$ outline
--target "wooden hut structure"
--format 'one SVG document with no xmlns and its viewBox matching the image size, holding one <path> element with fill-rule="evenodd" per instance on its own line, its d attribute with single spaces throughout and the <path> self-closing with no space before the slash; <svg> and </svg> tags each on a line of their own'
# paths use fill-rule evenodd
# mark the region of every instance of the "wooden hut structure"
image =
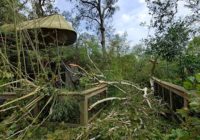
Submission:
<svg viewBox="0 0 200 140">
<path fill-rule="evenodd" d="M 74 44 L 77 38 L 77 34 L 71 24 L 71 23 L 66 20 L 63 16 L 56 14 L 36 19 L 20 22 L 16 25 L 12 24 L 6 24 L 0 27 L 0 47 L 5 46 L 9 48 L 14 48 L 12 49 L 16 50 L 16 40 L 20 40 L 18 39 L 20 38 L 16 39 L 16 33 L 20 36 L 25 47 L 24 52 L 25 50 L 24 54 L 27 54 L 26 57 L 29 57 L 28 56 L 27 47 L 29 51 L 30 50 L 36 49 L 35 50 L 39 51 L 43 49 L 47 49 L 47 50 L 54 47 L 56 47 L 60 48 L 60 46 L 65 47 Z M 61 61 L 60 64 L 62 71 L 62 73 L 66 73 L 58 76 L 58 77 L 62 77 L 62 81 L 66 82 L 65 85 L 67 85 L 71 88 L 72 87 L 74 87 L 74 83 L 77 83 L 78 77 L 75 76 L 72 72 L 76 73 L 77 69 L 73 67 L 69 66 Z M 52 62 L 42 62 L 45 67 L 50 67 L 48 68 L 52 69 L 52 67 L 54 72 L 57 76 L 58 72 L 54 69 L 55 67 L 55 62 L 51 61 Z M 26 64 L 28 69 L 27 71 L 30 77 L 34 79 L 34 75 L 29 62 L 28 63 L 28 58 L 27 59 Z M 11 62 L 13 62 L 17 60 L 13 53 L 12 52 Z M 56 81 L 57 85 L 60 83 Z M 51 58 L 53 56 L 49 56 L 51 60 Z M 48 52 L 50 51 L 46 51 L 44 52 Z"/>
</svg>

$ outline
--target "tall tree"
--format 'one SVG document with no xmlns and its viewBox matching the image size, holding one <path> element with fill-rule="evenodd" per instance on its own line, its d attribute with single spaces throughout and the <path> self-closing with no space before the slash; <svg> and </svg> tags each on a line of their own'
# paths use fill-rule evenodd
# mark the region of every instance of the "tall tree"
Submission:
<svg viewBox="0 0 200 140">
<path fill-rule="evenodd" d="M 150 37 L 146 42 L 148 47 L 148 52 L 151 52 L 153 58 L 151 61 L 153 65 L 152 66 L 151 75 L 154 75 L 154 71 L 157 63 L 158 58 L 162 58 L 168 61 L 170 61 L 174 60 L 181 55 L 188 39 L 188 31 L 186 26 L 185 25 L 186 23 L 182 21 L 176 21 L 176 20 L 175 16 L 177 12 L 178 2 L 180 0 L 147 0 L 147 6 L 149 10 L 149 14 L 152 15 L 151 23 L 151 27 L 155 29 L 155 32 L 154 37 Z"/>
<path fill-rule="evenodd" d="M 170 26 L 171 22 L 173 21 L 174 17 L 177 12 L 177 8 L 178 4 L 177 5 L 178 0 L 146 0 L 148 9 L 149 9 L 149 13 L 152 17 L 151 22 L 151 26 L 156 29 L 157 33 L 158 33 L 162 34 L 165 30 L 166 32 L 167 27 Z"/>
<path fill-rule="evenodd" d="M 129 42 L 127 40 L 127 35 L 128 35 L 125 31 L 124 34 L 120 35 L 119 34 L 115 34 L 111 40 L 110 40 L 109 55 L 110 56 L 115 56 L 120 57 L 121 55 L 125 55 L 128 51 L 130 47 Z"/>
<path fill-rule="evenodd" d="M 75 5 L 76 8 L 78 12 L 78 14 L 81 18 L 86 19 L 87 19 L 87 24 L 88 22 L 91 26 L 92 25 L 96 24 L 97 29 L 100 33 L 101 38 L 101 42 L 102 50 L 104 58 L 107 56 L 106 47 L 106 34 L 105 36 L 106 28 L 105 30 L 106 26 L 105 27 L 106 20 L 110 19 L 118 8 L 116 5 L 116 3 L 119 1 L 117 0 L 76 0 Z M 71 1 L 73 0 L 69 0 Z"/>
<path fill-rule="evenodd" d="M 34 11 L 30 12 L 29 17 L 30 18 L 34 18 L 35 16 L 40 17 L 41 17 L 57 13 L 59 12 L 59 9 L 58 8 L 53 6 L 53 5 L 55 1 L 56 0 L 34 0 L 32 1 L 31 2 L 32 6 Z"/>
<path fill-rule="evenodd" d="M 24 18 L 26 16 L 24 16 L 22 11 L 25 9 L 25 5 L 27 2 L 27 0 L 1 0 L 0 3 L 0 25 L 7 23 L 10 24 L 8 23 L 13 23 L 15 18 L 19 20 Z"/>
<path fill-rule="evenodd" d="M 167 28 L 166 32 L 161 35 L 158 36 L 158 35 L 148 40 L 147 43 L 148 48 L 147 51 L 148 52 L 154 56 L 154 60 L 152 60 L 153 64 L 151 74 L 152 76 L 154 73 L 155 67 L 157 63 L 158 58 L 160 58 L 164 59 L 168 61 L 171 61 L 178 60 L 180 63 L 181 66 L 182 56 L 184 54 L 186 47 L 187 44 L 189 40 L 189 30 L 185 25 L 185 23 L 181 21 L 178 21 L 174 23 L 171 23 L 171 27 Z"/>
<path fill-rule="evenodd" d="M 80 28 L 80 17 L 74 14 L 72 14 L 73 12 L 73 10 L 69 11 L 63 11 L 62 14 L 65 18 L 67 21 L 71 22 L 71 24 L 73 25 L 73 29 L 74 27 L 76 31 L 79 31 L 80 30 L 79 26 Z"/>
<path fill-rule="evenodd" d="M 200 15 L 199 17 L 200 9 L 200 0 L 184 0 L 186 1 L 178 0 L 146 0 L 148 9 L 149 9 L 149 13 L 152 17 L 151 22 L 151 27 L 153 27 L 157 32 L 155 33 L 160 33 L 161 35 L 164 31 L 168 30 L 167 29 L 176 18 L 175 18 L 178 12 L 178 6 L 180 3 L 178 2 L 183 2 L 185 8 L 188 8 L 190 11 L 189 15 L 183 18 L 182 16 L 181 18 L 185 23 L 186 25 L 191 27 L 194 28 L 193 25 L 196 26 L 198 26 L 193 24 L 197 21 L 199 22 L 200 20 Z M 198 29 L 195 28 L 193 32 L 197 31 Z M 180 9 L 183 10 L 185 9 Z"/>
<path fill-rule="evenodd" d="M 199 16 L 200 12 L 200 0 L 187 0 L 187 3 L 184 5 L 192 11 L 192 16 L 189 16 L 188 18 L 191 25 L 191 22 L 200 21 L 200 14 Z"/>
</svg>

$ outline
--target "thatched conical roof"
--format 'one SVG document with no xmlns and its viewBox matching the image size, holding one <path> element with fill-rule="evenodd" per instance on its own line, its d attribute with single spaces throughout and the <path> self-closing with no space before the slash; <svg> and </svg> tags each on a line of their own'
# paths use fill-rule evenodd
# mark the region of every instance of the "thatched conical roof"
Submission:
<svg viewBox="0 0 200 140">
<path fill-rule="evenodd" d="M 70 22 L 66 21 L 63 16 L 56 14 L 57 15 L 53 15 L 49 16 L 36 19 L 32 20 L 25 21 L 20 23 L 17 27 L 18 30 L 31 29 L 40 28 L 57 29 L 69 30 L 75 32 Z"/>
<path fill-rule="evenodd" d="M 36 19 L 22 22 L 17 25 L 17 30 L 20 31 L 26 31 L 31 32 L 31 31 L 36 29 L 40 30 L 39 34 L 40 38 L 42 37 L 46 42 L 46 44 L 56 42 L 57 40 L 58 44 L 70 45 L 74 43 L 76 41 L 77 35 L 70 22 L 66 21 L 64 17 L 60 15 L 56 14 L 57 15 L 53 15 Z M 0 28 L 5 29 L 1 31 L 9 31 L 14 30 L 14 25 L 12 24 L 6 24 L 8 25 L 4 25 Z"/>
</svg>

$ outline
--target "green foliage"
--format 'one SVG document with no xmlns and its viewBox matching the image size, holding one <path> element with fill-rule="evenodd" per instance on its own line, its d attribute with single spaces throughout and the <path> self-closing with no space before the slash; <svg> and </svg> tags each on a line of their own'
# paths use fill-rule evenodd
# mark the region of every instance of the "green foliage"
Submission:
<svg viewBox="0 0 200 140">
<path fill-rule="evenodd" d="M 103 113 L 101 113 L 101 116 L 93 122 L 87 127 L 82 130 L 82 134 L 78 134 L 81 136 L 80 139 L 83 140 L 89 137 L 90 139 L 95 138 L 104 140 L 111 139 L 116 140 L 120 139 L 124 140 L 141 139 L 162 139 L 165 133 L 167 133 L 173 126 L 175 129 L 175 125 L 172 123 L 170 123 L 162 118 L 158 115 L 157 114 L 158 112 L 163 111 L 161 106 L 155 106 L 157 101 L 153 99 L 153 96 L 148 98 L 150 99 L 152 104 L 157 109 L 153 109 L 149 108 L 148 103 L 143 100 L 142 93 L 137 91 L 134 89 L 127 86 L 120 86 L 120 88 L 125 89 L 127 89 L 128 93 L 127 94 L 128 100 L 124 101 L 113 101 Z M 109 92 L 109 94 L 111 89 L 116 95 L 116 91 L 110 88 Z"/>
<path fill-rule="evenodd" d="M 192 90 L 193 88 L 193 84 L 191 82 L 187 81 L 186 80 L 183 84 L 184 88 L 188 90 Z"/>
<path fill-rule="evenodd" d="M 11 81 L 13 79 L 14 75 L 13 73 L 8 71 L 1 67 L 2 69 L 0 71 L 0 85 L 2 85 L 6 83 Z M 0 88 L 1 93 L 4 89 L 5 88 Z"/>
<path fill-rule="evenodd" d="M 54 87 L 53 80 L 46 77 L 49 72 L 54 77 L 60 72 L 62 62 L 67 64 L 74 63 L 78 64 L 89 73 L 91 77 L 80 77 L 80 86 L 85 88 L 90 84 L 98 82 L 93 76 L 97 74 L 104 74 L 103 80 L 114 81 L 128 80 L 137 83 L 137 85 L 149 85 L 148 81 L 150 76 L 151 67 L 150 56 L 144 53 L 145 46 L 139 46 L 130 53 L 127 38 L 127 34 L 121 35 L 115 35 L 108 43 L 108 60 L 105 61 L 101 52 L 99 40 L 94 36 L 87 34 L 81 34 L 77 43 L 73 46 L 66 47 L 66 46 L 55 47 L 54 45 L 37 50 L 27 49 L 27 57 L 23 57 L 22 57 L 25 47 L 21 44 L 17 44 L 19 49 L 2 52 L 9 56 L 8 62 L 17 58 L 13 55 L 19 55 L 21 62 L 13 61 L 11 66 L 15 68 L 17 62 L 22 69 L 21 72 L 28 78 L 25 68 L 26 64 L 22 64 L 28 56 L 27 67 L 35 70 L 36 76 L 32 80 L 37 85 L 43 87 L 42 91 L 37 94 L 50 96 L 58 100 L 53 100 L 45 109 L 41 117 L 32 123 L 33 117 L 30 110 L 30 116 L 22 118 L 18 123 L 12 123 L 6 126 L 5 123 L 11 123 L 6 118 L 0 125 L 0 139 L 4 139 L 31 124 L 25 135 L 25 139 L 75 139 L 78 137 L 82 140 L 96 137 L 103 140 L 134 139 L 199 139 L 200 122 L 197 116 L 200 111 L 200 98 L 194 97 L 190 102 L 190 107 L 191 111 L 185 110 L 180 110 L 179 112 L 185 120 L 180 126 L 170 120 L 165 119 L 159 114 L 164 114 L 165 110 L 161 104 L 149 93 L 147 98 L 151 101 L 152 109 L 148 106 L 146 98 L 143 97 L 143 93 L 136 90 L 130 87 L 117 85 L 128 93 L 121 94 L 115 87 L 109 88 L 109 95 L 124 97 L 128 100 L 111 102 L 99 117 L 86 127 L 69 128 L 66 122 L 75 123 L 80 122 L 79 117 L 80 113 L 78 104 L 80 101 L 75 98 L 68 97 L 60 99 L 55 98 L 58 92 Z M 200 93 L 199 55 L 198 51 L 199 43 L 199 37 L 195 38 L 190 43 L 188 49 L 185 47 L 188 42 L 188 29 L 184 22 L 180 21 L 171 23 L 176 9 L 176 1 L 158 1 L 150 4 L 153 16 L 155 20 L 153 27 L 157 28 L 155 37 L 148 42 L 149 51 L 155 58 L 158 56 L 163 59 L 158 59 L 158 63 L 156 69 L 156 76 L 160 78 L 179 81 L 179 75 L 189 76 L 184 83 L 185 88 L 191 90 L 195 89 Z M 48 15 L 57 11 L 49 1 L 45 0 L 43 5 L 34 1 L 35 11 L 38 16 Z M 13 8 L 2 1 L 0 5 L 0 17 L 2 20 L 0 24 L 14 22 L 13 17 L 5 14 L 13 15 Z M 17 73 L 14 74 L 9 68 L 4 69 L 0 68 L 0 85 L 11 81 L 16 78 Z M 116 0 L 110 2 L 102 1 L 108 10 L 105 14 L 104 18 L 111 18 L 117 8 L 113 4 L 117 2 Z M 77 6 L 87 13 L 82 13 L 79 15 L 85 14 L 92 17 L 96 22 L 96 13 L 88 13 L 88 9 L 87 4 L 81 4 L 77 3 Z M 24 113 L 20 110 L 15 110 L 13 115 L 7 118 L 18 118 Z M 41 127 L 40 124 L 48 114 L 50 117 Z M 26 105 L 30 100 L 17 103 L 18 106 Z M 45 98 L 39 106 L 43 108 L 47 101 Z M 97 30 L 104 32 L 106 28 L 101 25 Z M 13 88 L 17 93 L 21 92 L 22 85 L 18 85 L 20 90 L 18 91 Z M 177 69 L 185 70 L 188 72 L 179 73 Z M 34 14 L 32 12 L 28 15 L 32 18 Z M 54 64 L 52 67 L 48 67 L 49 63 Z M 25 93 L 31 90 L 26 87 Z M 54 122 L 52 126 L 48 121 Z M 96 101 L 100 98 L 92 98 Z M 4 65 L 8 65 L 6 60 Z M 152 8 L 156 5 L 157 9 Z M 95 64 L 100 70 L 96 69 Z M 14 4 L 18 5 L 18 1 Z M 104 40 L 102 40 L 102 48 Z M 193 112 L 193 116 L 189 115 Z"/>
<path fill-rule="evenodd" d="M 56 122 L 60 122 L 65 121 L 63 122 L 77 123 L 79 122 L 79 118 L 80 114 L 79 111 L 78 100 L 74 99 L 76 98 L 64 97 L 66 98 L 58 99 L 58 100 L 55 104 L 53 108 L 53 110 L 52 114 L 50 118 L 50 121 Z"/>
<path fill-rule="evenodd" d="M 14 0 L 16 1 L 10 0 L 1 0 L 0 3 L 0 25 L 14 23 L 14 19 L 20 20 L 25 18 L 24 17 L 22 13 L 19 13 L 25 8 L 24 6 L 20 0 Z M 17 11 L 14 11 L 15 10 Z"/>
<path fill-rule="evenodd" d="M 173 131 L 165 137 L 167 140 L 170 139 L 200 139 L 200 133 L 199 135 L 200 127 L 200 120 L 199 116 L 200 112 L 200 96 L 196 94 L 193 94 L 193 92 L 196 93 L 199 91 L 193 91 L 190 96 L 189 101 L 189 109 L 182 109 L 178 110 L 179 116 L 180 114 L 183 119 L 183 121 L 178 129 L 171 130 Z M 197 79 L 199 74 L 196 74 L 198 75 L 191 77 L 193 76 L 188 77 L 186 82 L 184 82 L 184 87 L 186 88 L 187 86 L 189 90 L 194 89 L 192 90 L 197 89 L 198 81 Z"/>
<path fill-rule="evenodd" d="M 174 129 L 176 130 L 172 130 L 171 134 L 166 135 L 165 140 L 175 140 L 173 139 L 180 140 L 186 140 L 190 139 L 190 135 L 189 137 L 190 133 L 189 135 L 188 131 L 181 129 Z"/>
<path fill-rule="evenodd" d="M 200 93 L 200 73 L 198 73 L 193 76 L 189 76 L 186 81 L 185 80 L 183 84 L 184 88 L 185 88 L 189 90 L 197 90 L 194 92 L 199 93 Z"/>
<path fill-rule="evenodd" d="M 200 132 L 200 120 L 198 114 L 199 116 L 200 110 L 200 97 L 197 97 L 192 95 L 191 99 L 190 97 L 190 102 L 189 107 L 190 105 L 190 110 L 182 109 L 178 110 L 178 112 L 184 119 L 184 120 L 179 128 L 177 129 L 172 130 L 172 132 L 166 136 L 166 138 L 167 140 L 174 139 L 200 139 L 199 130 Z"/>
<path fill-rule="evenodd" d="M 147 52 L 155 56 L 158 56 L 168 61 L 173 61 L 180 58 L 180 57 L 183 53 L 185 49 L 185 47 L 189 39 L 189 29 L 186 27 L 184 22 L 180 21 L 174 23 L 168 28 L 167 29 L 166 33 L 162 34 L 158 36 L 154 36 L 156 37 L 146 41 L 148 48 Z"/>
<path fill-rule="evenodd" d="M 195 76 L 195 78 L 198 84 L 199 82 L 200 84 L 200 73 L 197 73 Z"/>
<path fill-rule="evenodd" d="M 198 36 L 199 37 L 194 37 L 192 41 L 191 40 L 188 46 L 188 53 L 193 55 L 196 56 L 200 55 L 200 37 Z"/>
</svg>

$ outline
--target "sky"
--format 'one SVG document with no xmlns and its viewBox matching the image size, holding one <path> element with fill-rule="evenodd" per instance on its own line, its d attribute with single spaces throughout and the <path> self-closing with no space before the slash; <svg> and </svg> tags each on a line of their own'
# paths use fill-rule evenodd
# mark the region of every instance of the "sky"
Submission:
<svg viewBox="0 0 200 140">
<path fill-rule="evenodd" d="M 127 32 L 128 36 L 127 38 L 131 45 L 133 46 L 140 43 L 140 41 L 148 36 L 148 34 L 154 32 L 146 27 L 141 25 L 142 22 L 147 22 L 145 23 L 149 24 L 151 17 L 148 13 L 148 7 L 147 9 L 145 0 L 119 0 L 117 4 L 119 6 L 119 10 L 117 11 L 113 17 L 113 22 L 112 24 L 115 29 L 115 33 L 122 34 L 125 32 Z M 65 1 L 67 0 L 57 0 L 55 4 L 61 11 L 66 10 L 70 10 L 71 6 Z M 178 16 L 184 16 L 188 15 L 189 11 L 185 8 L 184 7 L 184 3 L 182 2 L 180 2 L 178 8 L 178 12 L 179 10 Z M 68 9 L 65 8 L 67 7 Z"/>
<path fill-rule="evenodd" d="M 118 12 L 114 15 L 113 20 L 113 25 L 116 30 L 116 33 L 122 34 L 125 32 L 129 33 L 128 34 L 128 40 L 131 41 L 131 45 L 139 44 L 142 39 L 147 37 L 149 29 L 147 27 L 141 26 L 142 21 L 143 22 L 145 22 L 149 23 L 150 19 L 150 15 L 148 14 L 148 10 L 146 6 L 145 0 L 119 0 L 118 5 L 120 8 Z"/>
</svg>

